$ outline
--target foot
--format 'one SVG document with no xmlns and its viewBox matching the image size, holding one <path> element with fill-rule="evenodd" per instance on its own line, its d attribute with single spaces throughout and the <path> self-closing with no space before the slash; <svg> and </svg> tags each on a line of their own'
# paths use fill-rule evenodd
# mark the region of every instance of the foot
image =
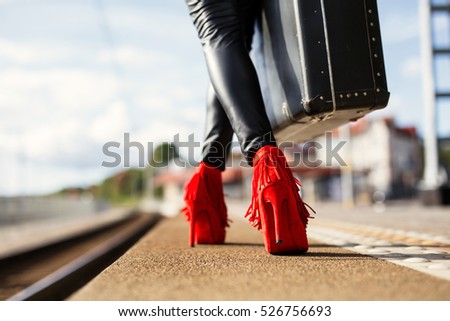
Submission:
<svg viewBox="0 0 450 321">
<path fill-rule="evenodd" d="M 293 177 L 293 175 L 281 150 L 273 146 L 265 146 L 256 153 L 254 160 L 254 174 L 252 184 L 252 202 L 247 212 L 246 216 L 252 224 L 254 226 L 263 232 L 266 251 L 272 254 L 299 253 L 305 253 L 308 249 L 308 242 L 306 232 L 306 227 L 310 215 L 306 207 L 299 194 L 299 188 L 300 182 Z"/>
<path fill-rule="evenodd" d="M 196 244 L 220 244 L 224 243 L 226 231 L 224 230 L 228 227 L 227 210 L 224 199 L 221 171 L 202 162 L 196 169 L 192 178 L 185 186 L 185 193 L 184 198 L 186 205 L 183 211 L 190 225 L 189 240 L 190 247 Z"/>
</svg>

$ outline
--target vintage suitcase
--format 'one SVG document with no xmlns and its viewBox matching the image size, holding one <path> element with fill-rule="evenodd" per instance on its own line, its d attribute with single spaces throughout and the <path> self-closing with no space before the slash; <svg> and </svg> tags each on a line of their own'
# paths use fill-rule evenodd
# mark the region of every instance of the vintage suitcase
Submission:
<svg viewBox="0 0 450 321">
<path fill-rule="evenodd" d="M 386 106 L 389 100 L 383 56 L 379 20 L 376 0 L 265 0 L 262 19 L 263 60 L 262 85 L 266 108 L 278 141 L 289 141 L 297 143 L 309 140 L 343 124 L 360 118 L 372 111 Z"/>
</svg>

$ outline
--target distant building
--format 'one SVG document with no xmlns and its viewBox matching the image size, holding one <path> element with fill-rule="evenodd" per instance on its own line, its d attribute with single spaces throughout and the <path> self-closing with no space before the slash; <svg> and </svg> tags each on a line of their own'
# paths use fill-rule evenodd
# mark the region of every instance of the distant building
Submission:
<svg viewBox="0 0 450 321">
<path fill-rule="evenodd" d="M 364 118 L 350 126 L 348 133 L 350 137 L 340 152 L 340 155 L 351 170 L 353 174 L 354 195 L 357 199 L 369 201 L 373 192 L 381 192 L 388 198 L 408 198 L 415 195 L 417 187 L 422 176 L 423 161 L 420 140 L 414 127 L 397 127 L 392 118 L 373 120 Z M 327 184 L 321 184 L 329 190 L 328 197 L 333 198 L 340 198 L 339 190 L 341 173 L 330 171 Z M 333 137 L 336 141 L 347 140 L 342 128 L 333 132 Z M 324 148 L 317 151 L 317 158 L 326 159 L 326 153 L 328 149 Z M 336 162 L 331 164 L 330 168 L 342 168 Z M 322 144 L 326 144 L 325 137 L 316 140 Z"/>
</svg>

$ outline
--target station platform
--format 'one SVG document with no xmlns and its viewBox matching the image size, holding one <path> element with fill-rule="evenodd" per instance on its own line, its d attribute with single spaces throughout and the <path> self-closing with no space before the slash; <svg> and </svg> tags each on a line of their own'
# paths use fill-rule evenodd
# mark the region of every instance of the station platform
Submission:
<svg viewBox="0 0 450 321">
<path fill-rule="evenodd" d="M 225 245 L 200 245 L 193 248 L 188 246 L 188 225 L 182 215 L 164 219 L 127 252 L 88 284 L 70 297 L 69 300 L 165 301 L 189 300 L 216 301 L 268 300 L 272 301 L 335 300 L 450 300 L 449 255 L 450 246 L 446 235 L 431 235 L 433 227 L 429 226 L 427 231 L 421 233 L 395 229 L 396 224 L 401 225 L 402 216 L 412 214 L 398 208 L 386 209 L 383 213 L 367 208 L 348 211 L 340 211 L 338 206 L 317 207 L 318 213 L 309 226 L 310 250 L 304 255 L 276 256 L 266 254 L 261 233 L 242 218 L 243 204 L 229 203 L 229 212 L 233 222 L 228 231 Z M 341 212 L 338 223 L 335 219 L 336 211 Z M 386 223 L 388 227 L 376 226 L 376 222 Z M 435 215 L 447 216 L 445 210 Z M 412 207 L 419 212 L 420 208 Z"/>
</svg>

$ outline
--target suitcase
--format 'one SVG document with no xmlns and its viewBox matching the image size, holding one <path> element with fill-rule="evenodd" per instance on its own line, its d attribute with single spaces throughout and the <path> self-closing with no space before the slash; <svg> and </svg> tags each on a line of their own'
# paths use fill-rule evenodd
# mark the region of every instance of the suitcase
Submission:
<svg viewBox="0 0 450 321">
<path fill-rule="evenodd" d="M 389 98 L 386 79 L 377 6 L 376 0 L 264 0 L 261 25 L 263 57 L 263 72 L 259 71 L 266 110 L 278 141 L 299 143 L 310 140 L 343 124 L 354 121 L 375 110 L 387 106 Z"/>
</svg>

